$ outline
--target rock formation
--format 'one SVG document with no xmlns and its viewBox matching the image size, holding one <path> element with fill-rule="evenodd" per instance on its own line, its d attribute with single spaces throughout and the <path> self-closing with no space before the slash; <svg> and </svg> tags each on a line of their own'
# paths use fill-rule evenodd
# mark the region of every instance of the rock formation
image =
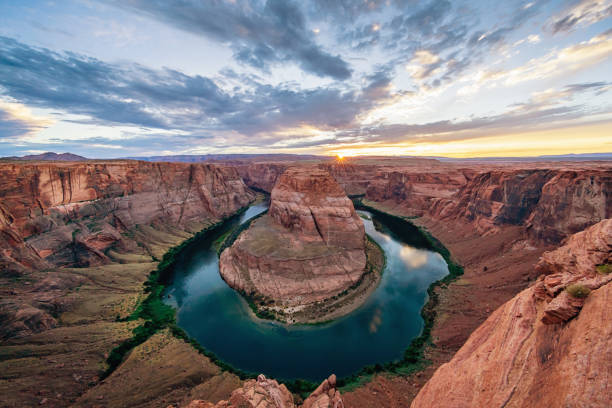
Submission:
<svg viewBox="0 0 612 408">
<path fill-rule="evenodd" d="M 612 364 L 612 326 L 609 319 L 609 306 L 612 299 L 612 265 L 612 220 L 607 219 L 573 236 L 560 248 L 543 255 L 536 269 L 543 274 L 533 286 L 525 290 L 496 310 L 470 337 L 449 363 L 443 364 L 421 390 L 412 404 L 412 408 L 437 406 L 444 407 L 517 407 L 568 406 L 609 407 L 611 402 Z"/>
<path fill-rule="evenodd" d="M 326 162 L 315 165 L 329 172 L 344 189 L 347 194 L 365 194 L 366 199 L 377 202 L 389 202 L 402 208 L 402 213 L 415 216 L 427 216 L 439 221 L 467 223 L 482 234 L 496 233 L 503 226 L 520 226 L 528 229 L 528 235 L 534 242 L 546 244 L 558 244 L 566 237 L 604 219 L 612 217 L 612 200 L 608 192 L 612 190 L 612 171 L 609 164 L 559 163 L 496 163 L 487 165 L 463 163 L 451 164 L 430 160 L 376 160 L 377 164 L 370 164 L 371 160 L 354 159 L 347 163 Z M 287 165 L 278 163 L 257 163 L 241 167 L 240 173 L 246 184 L 269 191 Z"/>
<path fill-rule="evenodd" d="M 326 299 L 339 294 L 358 282 L 363 274 L 366 264 L 364 227 L 351 202 L 340 187 L 327 172 L 315 168 L 305 169 L 288 169 L 279 179 L 272 192 L 269 213 L 253 222 L 249 229 L 241 234 L 231 247 L 222 252 L 220 260 L 220 273 L 229 285 L 247 294 L 255 294 L 287 306 L 299 306 Z"/>
<path fill-rule="evenodd" d="M 472 168 L 444 168 L 417 174 L 413 171 L 380 172 L 371 182 L 367 190 L 366 198 L 373 201 L 392 201 L 410 210 L 412 214 L 419 216 L 426 215 L 437 220 L 458 221 L 468 223 L 483 234 L 493 233 L 503 226 L 523 226 L 527 228 L 530 237 L 537 242 L 556 244 L 566 237 L 604 219 L 612 217 L 612 201 L 609 196 L 612 186 L 612 172 L 608 169 L 599 170 L 589 169 L 522 169 L 506 168 L 497 170 L 477 171 Z"/>
<path fill-rule="evenodd" d="M 116 263 L 146 262 L 161 258 L 169 245 L 176 244 L 176 239 L 183 239 L 247 205 L 254 197 L 234 169 L 215 165 L 167 163 L 150 163 L 130 161 L 90 161 L 85 163 L 47 163 L 13 162 L 0 164 L 0 273 L 3 278 L 17 278 L 28 272 L 58 267 L 83 267 L 105 265 Z M 53 287 L 39 286 L 54 275 L 49 275 L 42 281 L 27 290 L 27 300 L 13 300 L 0 303 L 0 315 L 4 316 L 0 337 L 40 331 L 57 325 L 55 315 L 66 308 L 65 301 L 58 303 L 51 294 L 69 290 L 83 283 L 74 283 L 74 277 L 55 275 Z"/>
<path fill-rule="evenodd" d="M 299 406 L 294 403 L 293 397 L 284 384 L 280 384 L 274 380 L 268 379 L 263 375 L 259 375 L 256 380 L 249 380 L 245 382 L 243 386 L 233 391 L 229 400 L 223 400 L 215 404 L 201 400 L 194 400 L 185 408 L 299 408 L 345 408 L 340 393 L 336 388 L 336 376 L 332 375 L 327 379 L 323 381 L 319 387 Z"/>
<path fill-rule="evenodd" d="M 415 402 L 416 406 L 472 405 L 541 406 L 610 406 L 610 344 L 609 305 L 612 300 L 610 285 L 609 220 L 565 241 L 570 235 L 611 216 L 612 171 L 608 162 L 576 163 L 448 163 L 376 158 L 298 164 L 327 171 L 348 194 L 366 194 L 365 198 L 385 211 L 419 218 L 412 221 L 428 230 L 443 243 L 466 269 L 462 280 L 436 290 L 440 300 L 432 334 L 435 345 L 425 356 L 434 363 L 424 371 L 409 377 L 376 377 L 372 382 L 342 396 L 346 407 L 406 406 L 439 365 L 447 362 L 465 344 L 454 360 L 439 371 Z M 143 298 L 143 283 L 167 250 L 240 208 L 254 197 L 244 184 L 271 192 L 289 162 L 236 163 L 236 168 L 222 165 L 155 163 L 119 160 L 78 162 L 0 162 L 0 336 L 3 346 L 0 406 L 186 406 L 191 400 L 230 401 L 232 391 L 239 387 L 251 396 L 271 395 L 275 382 L 267 379 L 268 388 L 243 383 L 170 332 L 158 333 L 133 349 L 116 370 L 103 381 L 99 379 L 109 352 L 133 336 L 139 321 L 123 321 Z M 278 219 L 288 225 L 287 229 L 269 215 L 265 231 L 278 230 L 284 246 L 296 245 L 301 254 L 324 246 L 324 234 L 331 243 L 338 234 L 331 228 L 318 236 L 312 231 L 317 216 L 308 217 L 285 190 L 278 207 Z M 335 388 L 324 385 L 307 400 L 338 407 Z M 242 263 L 277 268 L 280 258 L 269 257 L 265 262 L 233 246 Z M 353 280 L 339 269 L 318 269 L 314 268 L 348 284 Z M 315 284 L 304 291 L 325 296 L 339 289 Z M 295 228 L 304 240 L 291 242 L 289 228 Z M 283 270 L 300 272 L 299 263 L 287 263 Z M 333 265 L 351 264 L 338 254 Z M 560 249 L 539 255 L 562 242 L 568 244 Z M 334 226 L 337 220 L 321 221 L 321 225 Z M 295 217 L 288 215 L 291 208 L 298 210 Z"/>
<path fill-rule="evenodd" d="M 212 165 L 123 161 L 99 162 L 92 161 L 85 163 L 60 163 L 46 164 L 18 162 L 0 164 L 0 179 L 4 180 L 0 188 L 0 263 L 5 271 L 14 272 L 33 267 L 98 265 L 113 262 L 107 251 L 122 252 L 131 240 L 122 239 L 122 233 L 135 230 L 138 226 L 156 223 L 187 228 L 195 232 L 202 228 L 203 221 L 221 218 L 248 204 L 253 195 L 246 187 L 234 169 Z"/>
</svg>

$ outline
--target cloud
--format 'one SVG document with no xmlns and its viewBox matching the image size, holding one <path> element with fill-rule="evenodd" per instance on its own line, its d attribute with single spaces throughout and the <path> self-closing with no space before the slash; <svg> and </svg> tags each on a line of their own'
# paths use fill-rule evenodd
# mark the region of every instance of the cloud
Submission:
<svg viewBox="0 0 612 408">
<path fill-rule="evenodd" d="M 296 2 L 282 0 L 268 0 L 263 4 L 259 2 L 201 1 L 181 0 L 166 1 L 158 0 L 124 0 L 110 2 L 118 6 L 131 9 L 184 30 L 228 44 L 234 51 L 234 58 L 242 63 L 266 70 L 271 65 L 290 61 L 296 63 L 304 70 L 315 75 L 340 80 L 348 79 L 351 75 L 351 67 L 338 55 L 334 55 L 324 50 L 314 40 L 311 28 L 307 26 L 304 14 Z"/>
<path fill-rule="evenodd" d="M 35 133 L 52 125 L 55 121 L 34 115 L 29 108 L 21 104 L 13 102 L 8 102 L 0 100 L 0 140 L 17 140 L 21 137 Z"/>
<path fill-rule="evenodd" d="M 548 22 L 547 26 L 553 33 L 566 32 L 570 31 L 579 26 L 587 26 L 598 22 L 612 16 L 612 1 L 608 0 L 580 0 L 575 4 L 567 8 L 555 16 Z"/>
<path fill-rule="evenodd" d="M 463 94 L 476 92 L 482 86 L 488 83 L 492 86 L 501 85 L 511 86 L 528 81 L 547 79 L 579 71 L 600 63 L 604 61 L 612 55 L 612 29 L 585 41 L 559 50 L 553 51 L 541 57 L 532 59 L 520 66 L 508 70 L 482 71 L 476 74 L 475 82 L 461 89 L 458 93 Z"/>
<path fill-rule="evenodd" d="M 474 117 L 467 120 L 446 120 L 417 124 L 380 124 L 347 130 L 336 134 L 336 144 L 340 144 L 342 140 L 352 142 L 443 142 L 464 140 L 490 136 L 498 134 L 504 134 L 510 131 L 528 128 L 532 129 L 549 126 L 563 122 L 566 124 L 575 120 L 600 114 L 612 114 L 612 106 L 597 108 L 589 108 L 583 105 L 568 105 L 563 103 L 573 100 L 575 96 L 588 92 L 601 94 L 612 90 L 612 82 L 595 82 L 589 83 L 571 84 L 557 90 L 553 89 L 541 92 L 534 92 L 526 102 L 511 105 L 507 110 L 499 114 L 487 116 Z"/>
<path fill-rule="evenodd" d="M 362 91 L 324 87 L 302 90 L 294 82 L 275 86 L 259 83 L 255 77 L 249 77 L 250 87 L 229 92 L 223 89 L 212 79 L 197 75 L 191 76 L 171 69 L 153 70 L 136 64 L 109 64 L 99 60 L 72 53 L 58 53 L 45 49 L 31 47 L 9 38 L 0 37 L 0 87 L 6 95 L 31 106 L 64 110 L 68 113 L 87 116 L 89 123 L 108 125 L 117 124 L 157 129 L 178 130 L 208 138 L 211 133 L 233 131 L 245 138 L 268 132 L 307 125 L 328 130 L 354 126 L 357 116 L 378 104 L 388 102 L 391 97 L 389 73 L 383 70 L 365 78 L 366 82 Z M 231 70 L 227 70 L 229 81 L 243 78 Z"/>
</svg>

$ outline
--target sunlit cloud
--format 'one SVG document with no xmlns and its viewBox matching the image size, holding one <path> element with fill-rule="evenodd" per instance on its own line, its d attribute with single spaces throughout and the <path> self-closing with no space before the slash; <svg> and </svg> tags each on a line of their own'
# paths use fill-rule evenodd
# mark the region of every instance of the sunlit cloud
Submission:
<svg viewBox="0 0 612 408">
<path fill-rule="evenodd" d="M 571 6 L 552 18 L 548 25 L 553 32 L 569 31 L 581 26 L 587 26 L 598 22 L 612 16 L 612 1 L 608 0 L 581 0 L 576 4 Z"/>
<path fill-rule="evenodd" d="M 612 56 L 612 29 L 585 41 L 562 49 L 558 51 L 553 51 L 542 57 L 532 59 L 520 66 L 509 70 L 500 69 L 495 71 L 487 70 L 479 71 L 469 80 L 470 84 L 459 90 L 459 94 L 467 94 L 477 92 L 483 85 L 494 86 L 512 86 L 529 81 L 548 79 L 558 76 L 562 76 L 585 69 L 594 65 L 599 64 Z"/>
<path fill-rule="evenodd" d="M 0 100 L 0 138 L 13 137 L 17 140 L 24 140 L 40 131 L 53 125 L 56 121 L 51 118 L 43 116 L 35 115 L 30 108 L 20 103 Z"/>
</svg>

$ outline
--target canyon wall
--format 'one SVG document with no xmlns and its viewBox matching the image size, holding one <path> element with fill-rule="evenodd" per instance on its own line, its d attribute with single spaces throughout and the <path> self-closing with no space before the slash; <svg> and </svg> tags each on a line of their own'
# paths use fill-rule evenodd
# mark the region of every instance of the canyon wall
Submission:
<svg viewBox="0 0 612 408">
<path fill-rule="evenodd" d="M 426 215 L 438 220 L 468 222 L 479 232 L 485 234 L 496 232 L 502 226 L 525 226 L 531 239 L 540 242 L 554 244 L 566 237 L 604 219 L 612 217 L 612 169 L 565 170 L 561 169 L 519 169 L 509 168 L 476 173 L 474 170 L 456 169 L 441 173 L 429 172 L 419 174 L 400 172 L 378 174 L 368 188 L 366 198 L 373 201 L 391 201 L 410 210 L 416 215 Z"/>
<path fill-rule="evenodd" d="M 448 364 L 442 364 L 412 402 L 412 408 L 437 406 L 454 408 L 482 406 L 495 407 L 517 407 L 568 406 L 609 407 L 612 389 L 612 326 L 608 315 L 612 294 L 612 220 L 608 219 L 570 237 L 564 246 L 544 254 L 536 267 L 537 271 L 543 273 L 535 284 L 522 292 L 496 310 L 469 338 Z"/>
<path fill-rule="evenodd" d="M 85 266 L 111 263 L 114 254 L 135 250 L 132 235 L 138 232 L 140 226 L 155 224 L 196 232 L 208 221 L 221 218 L 248 204 L 253 197 L 234 168 L 200 164 L 164 163 L 151 163 L 131 161 L 111 161 L 105 162 L 34 164 L 0 164 L 0 178 L 4 181 L 0 187 L 0 239 L 3 249 L 0 253 L 0 263 L 5 271 L 18 273 L 22 269 L 58 266 Z M 155 257 L 160 254 L 148 251 Z"/>
<path fill-rule="evenodd" d="M 448 164 L 431 160 L 425 164 L 408 161 L 402 165 L 391 165 L 388 161 L 381 164 L 360 164 L 359 158 L 349 162 L 330 162 L 300 166 L 315 166 L 329 172 L 349 195 L 364 195 L 367 200 L 385 202 L 400 207 L 403 214 L 415 216 L 427 216 L 440 221 L 456 221 L 468 223 L 481 234 L 496 233 L 502 226 L 522 226 L 526 228 L 528 237 L 535 242 L 546 244 L 558 244 L 566 237 L 604 219 L 612 217 L 612 167 L 607 164 L 590 165 L 570 163 L 535 164 L 531 163 L 495 164 Z M 240 172 L 247 184 L 269 191 L 287 165 L 258 163 L 242 166 Z"/>
</svg>

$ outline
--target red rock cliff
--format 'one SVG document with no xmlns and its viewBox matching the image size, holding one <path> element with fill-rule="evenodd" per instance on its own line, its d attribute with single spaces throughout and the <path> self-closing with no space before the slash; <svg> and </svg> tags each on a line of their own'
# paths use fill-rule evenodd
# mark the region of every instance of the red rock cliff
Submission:
<svg viewBox="0 0 612 408">
<path fill-rule="evenodd" d="M 390 172 L 379 172 L 372 180 L 367 190 L 366 198 L 373 201 L 391 201 L 407 209 L 415 215 L 426 215 L 437 220 L 456 220 L 468 223 L 484 234 L 495 231 L 502 225 L 516 225 L 526 227 L 531 238 L 546 243 L 558 243 L 564 238 L 612 215 L 612 170 L 586 169 L 571 170 L 555 169 L 518 169 L 512 168 L 488 171 L 479 171 L 449 167 L 432 171 L 401 170 Z"/>
<path fill-rule="evenodd" d="M 204 221 L 221 218 L 248 204 L 253 197 L 234 168 L 203 164 L 155 163 L 132 161 L 114 161 L 100 162 L 90 161 L 85 163 L 20 163 L 0 164 L 0 240 L 3 249 L 0 253 L 0 261 L 6 270 L 18 271 L 24 268 L 35 267 L 108 263 L 108 259 L 104 252 L 111 247 L 124 244 L 121 233 L 132 230 L 138 226 L 158 223 L 195 229 Z"/>
<path fill-rule="evenodd" d="M 543 255 L 536 269 L 546 274 L 540 277 L 535 285 L 525 290 L 496 310 L 470 337 L 449 363 L 443 364 L 421 390 L 411 405 L 412 408 L 437 406 L 442 407 L 609 407 L 612 403 L 612 328 L 609 317 L 609 306 L 612 301 L 612 264 L 612 220 L 607 219 L 573 236 L 560 248 Z"/>
</svg>

